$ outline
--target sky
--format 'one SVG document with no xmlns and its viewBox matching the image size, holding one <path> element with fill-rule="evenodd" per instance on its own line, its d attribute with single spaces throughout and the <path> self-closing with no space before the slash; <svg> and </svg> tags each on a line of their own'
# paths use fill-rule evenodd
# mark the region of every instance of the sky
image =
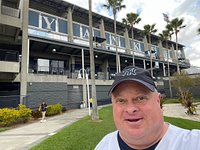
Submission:
<svg viewBox="0 0 200 150">
<path fill-rule="evenodd" d="M 178 43 L 185 45 L 185 54 L 187 59 L 189 59 L 191 65 L 200 67 L 200 34 L 198 34 L 197 29 L 200 28 L 200 0 L 124 0 L 122 4 L 126 5 L 126 7 L 117 13 L 117 21 L 122 21 L 122 18 L 126 18 L 126 14 L 131 12 L 138 13 L 141 20 L 135 27 L 142 30 L 144 25 L 148 24 L 153 25 L 151 24 L 156 24 L 155 28 L 159 30 L 155 34 L 157 35 L 162 32 L 165 28 L 166 24 L 163 17 L 163 12 L 169 16 L 169 21 L 177 17 L 185 19 L 183 25 L 187 26 L 181 30 L 178 34 Z M 107 10 L 107 9 L 102 7 L 103 4 L 106 4 L 106 0 L 92 0 L 92 11 L 102 15 L 113 19 L 112 12 Z M 84 8 L 88 10 L 88 0 L 64 0 L 66 1 Z M 174 34 L 171 41 L 175 41 L 175 36 Z"/>
</svg>

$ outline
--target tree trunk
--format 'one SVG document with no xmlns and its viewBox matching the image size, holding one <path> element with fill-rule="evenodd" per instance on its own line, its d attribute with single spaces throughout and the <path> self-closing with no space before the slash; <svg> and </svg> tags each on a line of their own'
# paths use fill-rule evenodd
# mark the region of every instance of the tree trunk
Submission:
<svg viewBox="0 0 200 150">
<path fill-rule="evenodd" d="M 172 98 L 172 89 L 171 85 L 170 72 L 169 58 L 169 52 L 168 45 L 168 41 L 166 40 L 167 56 L 167 62 L 168 74 L 169 86 L 170 98 Z"/>
<path fill-rule="evenodd" d="M 132 49 L 133 55 L 132 53 L 133 61 L 133 66 L 135 66 L 135 61 L 134 48 L 134 38 L 133 29 L 133 25 L 131 30 L 132 32 Z"/>
<path fill-rule="evenodd" d="M 151 75 L 153 78 L 153 70 L 152 59 L 152 55 L 151 42 L 151 35 L 149 33 L 148 38 L 149 36 L 149 42 L 150 56 L 150 69 Z"/>
<path fill-rule="evenodd" d="M 120 72 L 120 68 L 119 70 L 120 66 L 119 68 L 119 62 L 118 49 L 118 43 L 116 29 L 116 15 L 114 12 L 113 16 L 114 14 L 114 27 L 115 41 L 116 55 L 116 71 L 117 73 Z"/>
<path fill-rule="evenodd" d="M 177 31 L 176 34 L 176 56 L 177 70 L 178 74 L 180 74 L 180 71 L 178 59 L 178 42 Z"/>
<path fill-rule="evenodd" d="M 95 80 L 95 70 L 94 59 L 93 46 L 93 42 L 92 27 L 92 0 L 89 0 L 89 36 L 90 34 L 89 38 L 90 52 L 90 65 L 91 77 L 92 93 L 92 108 L 93 106 L 92 113 L 92 120 L 99 120 L 99 117 L 97 105 L 96 89 Z"/>
</svg>

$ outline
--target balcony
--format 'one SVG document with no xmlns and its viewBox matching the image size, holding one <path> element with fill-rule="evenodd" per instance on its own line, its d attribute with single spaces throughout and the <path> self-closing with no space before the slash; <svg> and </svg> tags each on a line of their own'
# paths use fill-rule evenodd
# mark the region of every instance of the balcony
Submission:
<svg viewBox="0 0 200 150">
<path fill-rule="evenodd" d="M 19 60 L 19 55 L 17 51 L 5 50 L 0 50 L 0 72 L 9 73 L 19 73 L 19 67 L 20 69 Z"/>
<path fill-rule="evenodd" d="M 20 18 L 20 10 L 19 9 L 15 9 L 10 7 L 4 6 L 3 5 L 1 10 L 3 15 L 6 15 L 17 18 Z"/>
<path fill-rule="evenodd" d="M 14 62 L 0 61 L 0 74 L 1 72 L 4 73 L 19 73 L 19 62 Z"/>
<path fill-rule="evenodd" d="M 9 7 L 2 5 L 1 8 L 1 13 L 0 22 L 6 25 L 12 26 L 16 27 L 21 28 L 21 20 L 20 9 L 17 9 Z"/>
</svg>

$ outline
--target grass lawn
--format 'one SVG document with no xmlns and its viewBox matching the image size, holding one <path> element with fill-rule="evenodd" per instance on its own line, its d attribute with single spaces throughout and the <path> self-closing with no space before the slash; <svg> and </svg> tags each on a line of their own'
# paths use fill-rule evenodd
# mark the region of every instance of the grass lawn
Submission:
<svg viewBox="0 0 200 150">
<path fill-rule="evenodd" d="M 176 103 L 180 103 L 178 99 L 177 98 L 175 99 L 168 99 L 170 98 L 164 100 L 164 104 L 169 104 Z M 194 103 L 199 103 L 200 101 L 200 99 L 194 98 L 196 99 L 192 99 Z"/>
<path fill-rule="evenodd" d="M 112 111 L 111 106 L 100 109 L 99 114 L 101 121 L 97 122 L 92 122 L 89 117 L 86 117 L 76 122 L 70 126 L 62 130 L 58 133 L 50 137 L 34 147 L 30 150 L 83 150 L 93 150 L 97 143 L 101 140 L 103 136 L 110 132 L 115 130 L 115 128 L 112 115 Z M 197 128 L 195 129 L 200 129 L 200 122 L 192 121 L 184 119 L 165 117 L 165 121 L 183 128 L 192 129 Z"/>
</svg>

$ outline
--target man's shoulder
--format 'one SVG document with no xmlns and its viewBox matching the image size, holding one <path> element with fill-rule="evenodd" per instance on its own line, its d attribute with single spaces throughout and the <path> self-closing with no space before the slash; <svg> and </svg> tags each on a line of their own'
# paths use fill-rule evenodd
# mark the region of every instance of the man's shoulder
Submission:
<svg viewBox="0 0 200 150">
<path fill-rule="evenodd" d="M 170 124 L 168 130 L 160 142 L 157 148 L 159 149 L 163 149 L 168 150 L 168 149 L 172 150 L 179 149 L 183 150 L 194 149 L 200 149 L 200 130 L 195 129 L 191 130 L 181 128 Z M 170 147 L 166 148 L 166 145 L 170 145 Z"/>
<path fill-rule="evenodd" d="M 95 149 L 96 150 L 109 150 L 109 147 L 112 147 L 113 149 L 113 147 L 118 145 L 117 139 L 117 135 L 118 131 L 113 131 L 115 132 L 112 132 L 104 136 L 103 138 L 98 144 Z"/>
</svg>

